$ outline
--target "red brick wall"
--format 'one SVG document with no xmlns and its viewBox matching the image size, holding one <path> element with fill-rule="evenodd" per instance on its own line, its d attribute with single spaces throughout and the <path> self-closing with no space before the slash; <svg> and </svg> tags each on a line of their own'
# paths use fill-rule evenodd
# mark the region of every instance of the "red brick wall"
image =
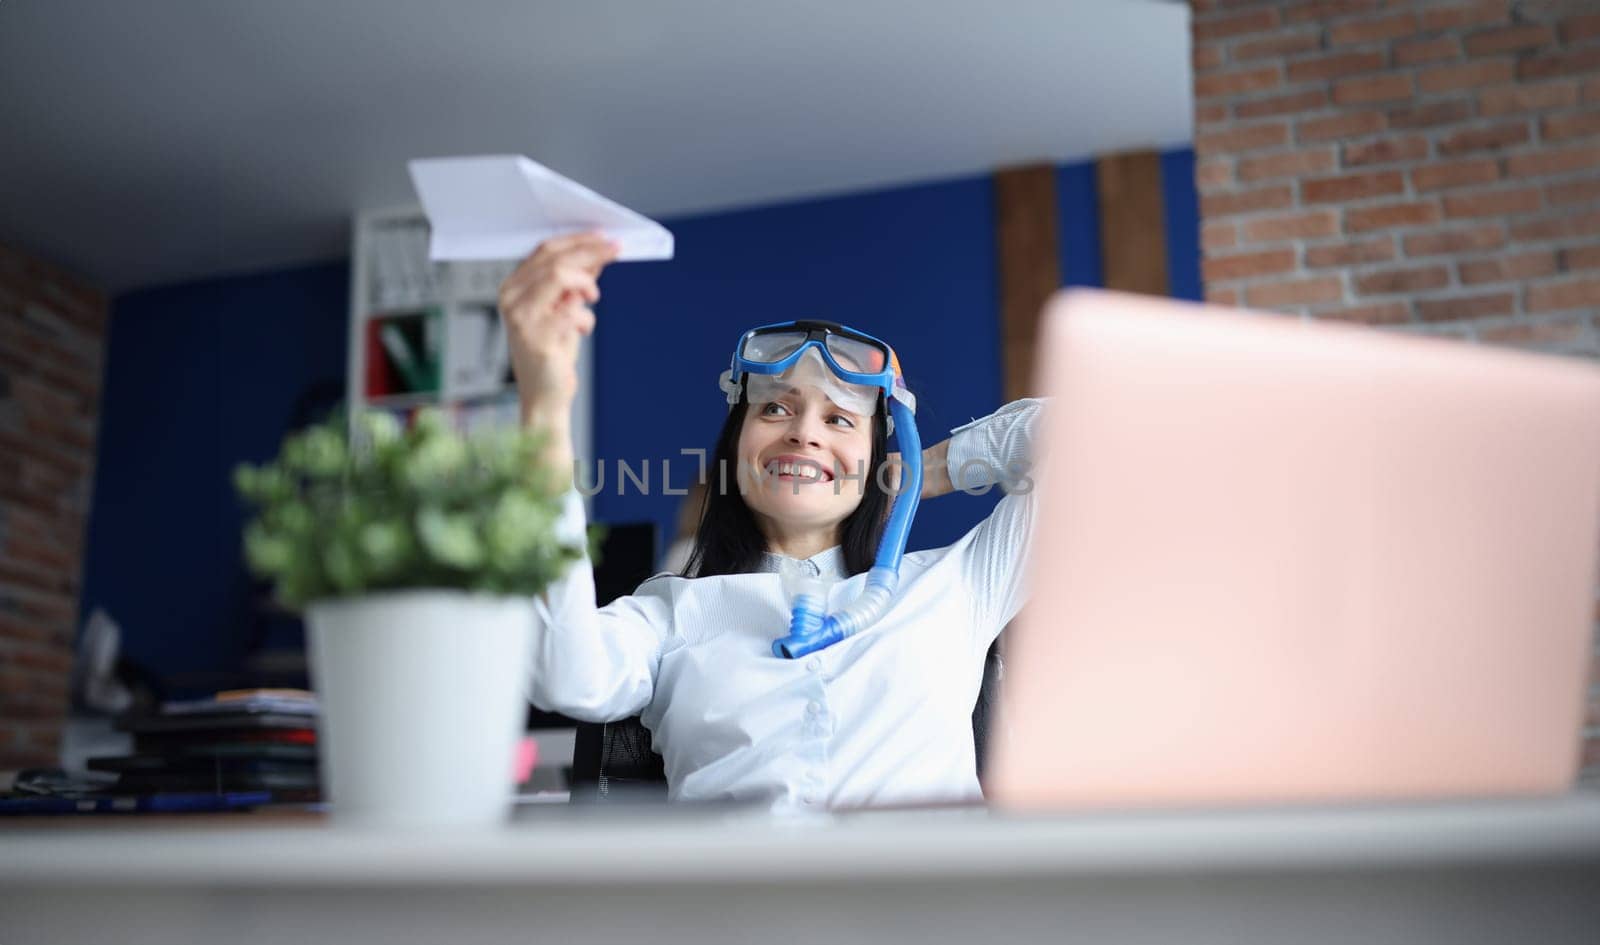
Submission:
<svg viewBox="0 0 1600 945">
<path fill-rule="evenodd" d="M 1222 302 L 1591 356 L 1600 355 L 1600 0 L 1299 0 L 1192 0 L 1196 107 L 1196 145 L 1206 296 Z M 1585 758 L 1589 775 L 1600 776 L 1600 658 L 1593 660 Z"/>
<path fill-rule="evenodd" d="M 68 706 L 68 689 L 89 492 L 93 466 L 107 305 L 103 295 L 55 268 L 0 245 L 0 769 L 56 764 L 62 725 Z"/>
</svg>

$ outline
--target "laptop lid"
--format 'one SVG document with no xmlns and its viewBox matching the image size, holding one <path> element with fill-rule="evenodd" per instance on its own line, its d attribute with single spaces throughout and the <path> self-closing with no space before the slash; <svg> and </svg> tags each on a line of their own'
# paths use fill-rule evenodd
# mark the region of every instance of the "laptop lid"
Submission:
<svg viewBox="0 0 1600 945">
<path fill-rule="evenodd" d="M 1053 401 L 1045 414 L 1030 602 L 1010 631 L 998 737 L 985 788 L 992 800 L 1009 807 L 1177 806 L 1557 792 L 1573 782 L 1591 641 L 1600 533 L 1600 369 L 1581 361 L 1137 296 L 1073 289 L 1051 300 L 1042 323 L 1037 374 Z"/>
</svg>

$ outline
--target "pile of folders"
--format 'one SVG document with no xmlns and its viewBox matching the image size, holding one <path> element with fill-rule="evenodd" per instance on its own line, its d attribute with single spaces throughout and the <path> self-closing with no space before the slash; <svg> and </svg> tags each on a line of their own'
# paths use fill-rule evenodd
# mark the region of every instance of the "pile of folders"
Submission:
<svg viewBox="0 0 1600 945">
<path fill-rule="evenodd" d="M 134 736 L 133 755 L 89 758 L 88 768 L 118 774 L 114 794 L 268 791 L 279 801 L 316 801 L 318 792 L 316 728 L 317 704 L 313 693 L 288 688 L 223 691 L 210 698 L 164 703 L 158 714 L 124 718 L 117 725 Z"/>
</svg>

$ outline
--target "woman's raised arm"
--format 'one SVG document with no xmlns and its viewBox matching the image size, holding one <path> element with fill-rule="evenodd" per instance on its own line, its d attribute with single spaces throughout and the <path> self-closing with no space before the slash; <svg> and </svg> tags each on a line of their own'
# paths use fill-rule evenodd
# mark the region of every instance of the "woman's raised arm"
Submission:
<svg viewBox="0 0 1600 945">
<path fill-rule="evenodd" d="M 592 232 L 548 240 L 518 266 L 501 287 L 499 305 L 505 322 L 521 406 L 521 423 L 548 435 L 543 460 L 552 469 L 565 496 L 558 532 L 567 542 L 586 544 L 583 506 L 572 486 L 573 450 L 569 416 L 578 385 L 577 358 L 581 337 L 594 331 L 595 317 L 590 308 L 600 297 L 597 281 L 602 269 L 618 255 L 617 245 Z M 536 631 L 528 694 L 538 707 L 597 722 L 636 714 L 651 699 L 661 652 L 671 628 L 671 602 L 653 587 L 597 609 L 592 567 L 585 557 L 535 601 Z"/>
<path fill-rule="evenodd" d="M 506 326 L 524 427 L 543 430 L 547 435 L 545 458 L 563 486 L 570 485 L 574 463 L 569 413 L 578 385 L 576 364 L 581 337 L 594 331 L 595 319 L 591 306 L 601 297 L 597 281 L 603 268 L 617 257 L 620 247 L 600 234 L 586 233 L 549 239 L 519 265 L 500 287 L 499 306 Z"/>
</svg>

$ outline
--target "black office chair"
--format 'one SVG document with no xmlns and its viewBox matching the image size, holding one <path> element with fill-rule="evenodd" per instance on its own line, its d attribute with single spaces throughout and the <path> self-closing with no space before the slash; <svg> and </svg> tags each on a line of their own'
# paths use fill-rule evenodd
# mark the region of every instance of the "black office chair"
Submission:
<svg viewBox="0 0 1600 945">
<path fill-rule="evenodd" d="M 571 800 L 575 803 L 598 802 L 616 798 L 638 799 L 665 798 L 667 786 L 662 757 L 653 750 L 651 736 L 637 716 L 619 721 L 604 723 L 578 723 L 570 778 Z M 972 715 L 978 774 L 982 777 L 986 754 L 986 746 L 1004 670 L 998 639 L 988 650 L 980 690 Z"/>
</svg>

